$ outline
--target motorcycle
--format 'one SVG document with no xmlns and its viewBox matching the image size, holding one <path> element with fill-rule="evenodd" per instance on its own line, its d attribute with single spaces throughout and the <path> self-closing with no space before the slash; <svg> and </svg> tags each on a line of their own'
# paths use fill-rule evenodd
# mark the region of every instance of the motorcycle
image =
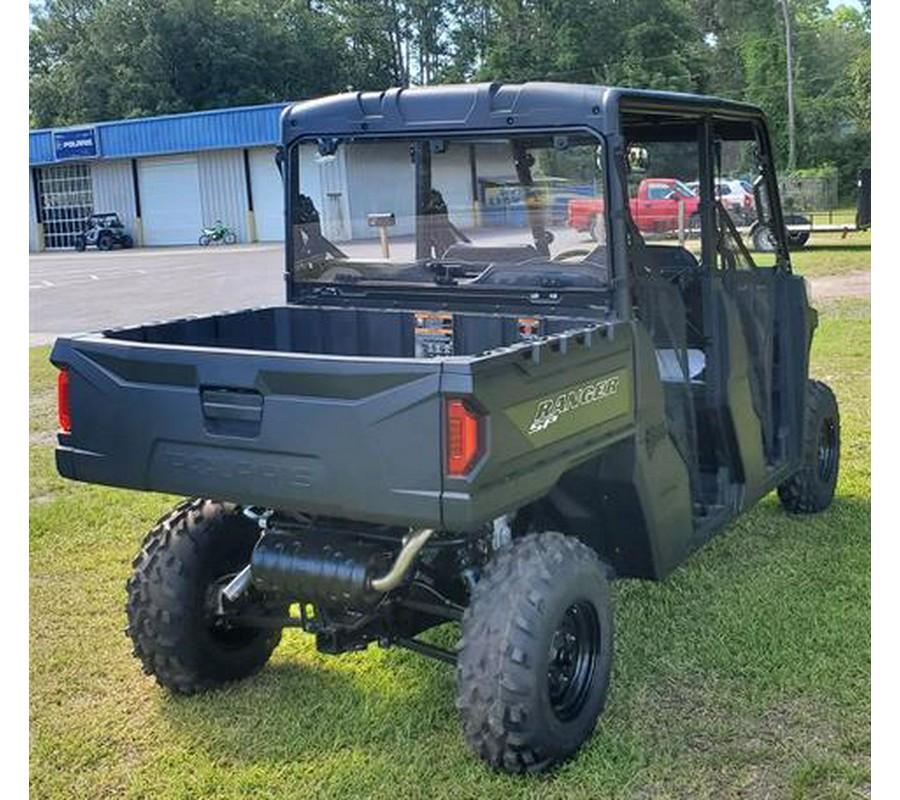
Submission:
<svg viewBox="0 0 900 800">
<path fill-rule="evenodd" d="M 212 227 L 204 227 L 199 238 L 199 244 L 202 246 L 207 246 L 214 242 L 228 244 L 235 244 L 237 241 L 237 235 L 233 230 L 219 220 Z"/>
</svg>

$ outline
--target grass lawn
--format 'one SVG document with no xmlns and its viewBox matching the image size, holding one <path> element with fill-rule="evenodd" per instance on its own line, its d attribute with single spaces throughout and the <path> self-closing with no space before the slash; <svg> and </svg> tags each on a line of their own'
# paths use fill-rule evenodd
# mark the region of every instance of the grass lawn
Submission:
<svg viewBox="0 0 900 800">
<path fill-rule="evenodd" d="M 791 260 L 794 271 L 807 277 L 843 274 L 850 272 L 868 271 L 871 242 L 871 232 L 855 232 L 848 235 L 846 239 L 842 239 L 840 234 L 813 234 L 804 248 L 791 252 Z"/>
<path fill-rule="evenodd" d="M 31 350 L 30 623 L 30 782 L 34 798 L 304 798 L 308 797 L 511 798 L 848 798 L 868 795 L 870 738 L 870 356 L 869 303 L 859 298 L 821 306 L 820 327 L 813 350 L 813 373 L 833 386 L 841 404 L 843 448 L 838 496 L 830 510 L 816 517 L 789 518 L 771 495 L 662 583 L 624 582 L 616 585 L 616 656 L 608 705 L 594 736 L 578 758 L 548 776 L 526 779 L 494 774 L 467 751 L 454 708 L 453 669 L 398 650 L 326 657 L 316 654 L 311 637 L 289 630 L 267 669 L 253 679 L 208 696 L 171 698 L 141 673 L 124 633 L 124 583 L 143 534 L 176 499 L 65 482 L 54 471 L 55 377 L 44 348 Z M 827 252 L 833 270 L 868 269 L 869 252 L 850 247 Z M 797 258 L 798 272 L 822 269 L 821 251 L 811 250 Z"/>
</svg>

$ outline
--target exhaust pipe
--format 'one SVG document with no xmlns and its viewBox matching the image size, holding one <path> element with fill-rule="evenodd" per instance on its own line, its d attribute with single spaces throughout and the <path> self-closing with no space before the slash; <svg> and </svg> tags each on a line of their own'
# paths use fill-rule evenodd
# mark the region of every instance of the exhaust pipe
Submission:
<svg viewBox="0 0 900 800">
<path fill-rule="evenodd" d="M 260 540 L 252 555 L 251 563 L 242 569 L 221 591 L 220 597 L 234 603 L 253 583 L 260 588 L 292 594 L 311 601 L 337 605 L 364 606 L 376 600 L 378 595 L 384 594 L 398 587 L 406 576 L 419 553 L 434 533 L 434 529 L 421 529 L 408 534 L 390 568 L 380 577 L 373 576 L 372 550 L 344 545 L 326 534 L 300 537 L 269 531 Z"/>
<path fill-rule="evenodd" d="M 405 538 L 403 545 L 393 565 L 382 577 L 371 579 L 370 584 L 375 591 L 385 593 L 397 587 L 402 581 L 419 552 L 434 533 L 434 529 L 421 529 L 411 534 Z"/>
<path fill-rule="evenodd" d="M 221 595 L 230 602 L 234 603 L 236 599 L 242 595 L 250 585 L 252 581 L 251 567 L 248 563 L 221 591 Z"/>
</svg>

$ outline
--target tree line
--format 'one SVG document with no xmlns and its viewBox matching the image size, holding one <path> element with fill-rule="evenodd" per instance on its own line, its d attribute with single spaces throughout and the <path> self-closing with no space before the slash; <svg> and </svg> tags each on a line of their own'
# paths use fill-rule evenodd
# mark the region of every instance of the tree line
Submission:
<svg viewBox="0 0 900 800">
<path fill-rule="evenodd" d="M 390 86 L 488 80 L 518 81 L 544 79 L 715 94 L 760 105 L 767 111 L 782 168 L 787 162 L 787 95 L 785 22 L 778 0 L 335 0 L 48 0 L 32 6 L 30 36 L 30 123 L 35 128 L 270 102 L 299 100 L 351 89 L 380 89 Z M 828 0 L 786 0 L 791 25 L 798 168 L 818 168 L 831 163 L 839 170 L 842 189 L 850 188 L 857 168 L 868 162 L 870 147 L 870 0 L 864 0 L 861 11 L 846 5 L 830 10 Z"/>
</svg>

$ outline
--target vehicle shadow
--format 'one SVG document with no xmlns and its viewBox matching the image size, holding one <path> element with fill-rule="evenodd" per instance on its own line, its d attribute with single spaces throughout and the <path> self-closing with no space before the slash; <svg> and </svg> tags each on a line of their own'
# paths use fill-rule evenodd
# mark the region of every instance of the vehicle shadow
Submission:
<svg viewBox="0 0 900 800">
<path fill-rule="evenodd" d="M 395 648 L 385 652 L 372 644 L 366 652 L 320 657 L 310 636 L 292 630 L 274 655 L 272 660 L 258 675 L 220 690 L 191 697 L 163 696 L 158 712 L 179 737 L 189 736 L 192 746 L 206 751 L 211 758 L 241 763 L 277 762 L 294 763 L 326 759 L 351 749 L 373 752 L 395 749 L 402 741 L 415 742 L 458 729 L 453 667 Z"/>
<path fill-rule="evenodd" d="M 810 630 L 819 624 L 819 607 L 812 599 L 798 604 L 795 587 L 810 563 L 808 552 L 826 554 L 846 547 L 850 535 L 862 549 L 868 546 L 871 504 L 865 496 L 838 496 L 827 513 L 797 517 L 786 514 L 773 494 L 729 527 L 662 582 L 624 581 L 617 588 L 616 611 L 617 643 L 610 702 L 597 734 L 587 743 L 580 760 L 589 764 L 621 756 L 621 748 L 663 737 L 672 747 L 709 734 L 692 716 L 722 722 L 717 695 L 687 679 L 698 669 L 712 685 L 740 687 L 728 695 L 739 707 L 744 693 L 773 693 L 769 682 L 758 675 L 747 677 L 741 649 L 721 648 L 722 636 L 739 642 L 746 631 Z M 454 668 L 396 648 L 384 652 L 372 644 L 366 652 L 324 657 L 315 652 L 312 637 L 291 630 L 269 664 L 257 676 L 215 692 L 186 698 L 163 695 L 157 710 L 175 734 L 213 760 L 240 765 L 289 765 L 300 770 L 357 752 L 366 760 L 402 759 L 409 774 L 433 769 L 435 761 L 474 758 L 466 746 L 455 707 Z M 790 672 L 815 678 L 822 653 L 790 651 Z M 758 590 L 785 600 L 759 609 L 731 612 L 729 598 L 758 597 Z M 786 669 L 787 649 L 757 656 L 746 641 L 749 657 L 771 660 L 773 672 Z M 688 692 L 681 700 L 692 708 L 692 714 L 669 714 L 664 706 L 677 703 L 667 692 Z M 453 631 L 435 631 L 442 646 L 451 646 Z M 715 627 L 724 619 L 730 622 L 727 632 Z M 432 754 L 420 763 L 413 752 Z"/>
</svg>

